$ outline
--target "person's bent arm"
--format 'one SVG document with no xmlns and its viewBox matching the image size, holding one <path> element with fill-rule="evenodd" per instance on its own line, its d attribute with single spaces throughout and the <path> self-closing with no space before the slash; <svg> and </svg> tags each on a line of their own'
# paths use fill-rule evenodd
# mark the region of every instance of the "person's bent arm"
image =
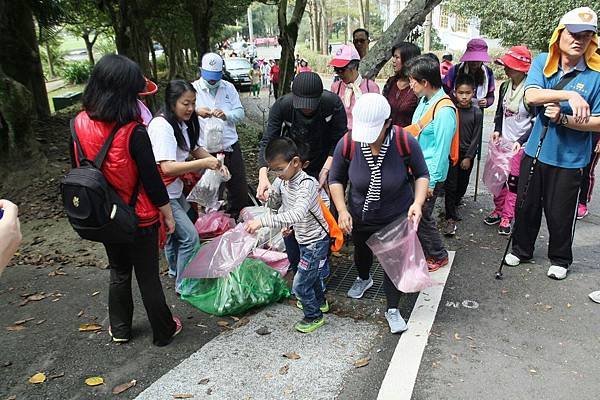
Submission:
<svg viewBox="0 0 600 400">
<path fill-rule="evenodd" d="M 2 199 L 4 200 L 0 200 L 0 207 L 3 211 L 3 215 L 0 219 L 0 274 L 1 274 L 18 248 L 22 239 L 22 235 L 20 229 L 20 223 L 18 217 L 18 207 L 12 202 Z"/>
<path fill-rule="evenodd" d="M 281 99 L 278 99 L 270 110 L 267 127 L 259 143 L 259 153 L 258 160 L 260 168 L 259 171 L 259 180 L 256 197 L 262 201 L 268 201 L 268 193 L 271 186 L 268 178 L 267 169 L 267 163 L 265 157 L 265 149 L 269 142 L 274 138 L 281 135 L 281 131 L 284 120 L 282 114 Z"/>
<path fill-rule="evenodd" d="M 586 100 L 578 93 L 574 91 L 562 90 L 544 89 L 535 87 L 531 87 L 525 90 L 525 99 L 528 104 L 535 106 L 539 106 L 551 103 L 559 103 L 567 100 L 573 112 L 573 116 L 578 123 L 587 122 L 591 114 L 590 107 Z"/>
<path fill-rule="evenodd" d="M 567 115 L 567 124 L 563 125 L 571 129 L 579 131 L 588 132 L 600 132 L 600 116 L 595 116 L 591 117 L 587 122 L 579 123 L 576 120 L 573 116 Z"/>
<path fill-rule="evenodd" d="M 159 208 L 159 212 L 160 211 L 164 218 L 164 222 L 166 226 L 166 233 L 167 235 L 172 234 L 175 230 L 175 222 L 170 203 L 166 203 L 166 204 L 160 207 Z"/>
<path fill-rule="evenodd" d="M 198 171 L 204 169 L 209 169 L 216 170 L 220 168 L 221 164 L 215 157 L 209 156 L 211 157 L 196 160 L 180 162 L 174 161 L 163 161 L 159 162 L 161 169 L 165 175 L 170 176 L 179 176 L 184 174 L 188 172 L 193 172 Z"/>
<path fill-rule="evenodd" d="M 352 218 L 349 212 L 345 202 L 345 190 L 344 186 L 340 183 L 332 183 L 329 187 L 332 199 L 338 212 L 338 224 L 341 230 L 346 234 L 350 234 L 352 230 Z"/>
</svg>

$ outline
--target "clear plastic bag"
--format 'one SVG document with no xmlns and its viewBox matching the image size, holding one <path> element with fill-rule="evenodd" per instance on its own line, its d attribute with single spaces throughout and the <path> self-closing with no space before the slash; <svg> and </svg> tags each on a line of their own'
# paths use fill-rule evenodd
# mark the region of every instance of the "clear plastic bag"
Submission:
<svg viewBox="0 0 600 400">
<path fill-rule="evenodd" d="M 224 147 L 223 139 L 224 125 L 225 123 L 222 119 L 214 117 L 210 117 L 206 122 L 204 129 L 205 135 L 206 135 L 205 139 L 206 150 L 211 153 L 215 153 L 223 151 Z"/>
<path fill-rule="evenodd" d="M 200 215 L 195 224 L 195 227 L 201 239 L 207 239 L 222 235 L 229 230 L 235 227 L 235 220 L 222 211 L 213 211 L 206 214 Z"/>
<path fill-rule="evenodd" d="M 506 184 L 510 170 L 510 161 L 513 155 L 512 151 L 507 143 L 503 143 L 500 139 L 497 143 L 489 142 L 487 159 L 484 168 L 482 180 L 484 184 L 494 196 L 498 196 Z"/>
<path fill-rule="evenodd" d="M 227 167 L 223 166 L 218 170 L 206 170 L 198 182 L 187 197 L 188 202 L 194 202 L 203 207 L 208 211 L 214 210 L 218 210 L 220 206 L 219 199 L 219 189 L 222 183 L 231 179 L 231 175 Z M 224 159 L 224 154 L 220 154 L 217 157 L 222 163 Z"/>
<path fill-rule="evenodd" d="M 381 230 L 375 233 L 368 239 L 367 244 L 376 256 L 385 271 L 398 290 L 407 293 L 417 292 L 434 285 L 434 281 L 430 278 L 427 263 L 421 245 L 417 236 L 417 229 L 412 222 L 405 218 L 393 222 Z"/>
<path fill-rule="evenodd" d="M 280 252 L 285 252 L 285 244 L 280 230 L 267 227 L 263 227 L 256 232 L 257 238 L 257 247 Z M 264 206 L 252 206 L 250 207 L 245 207 L 240 213 L 240 217 L 241 221 L 245 222 L 262 217 L 264 214 L 272 212 L 272 210 Z"/>
<path fill-rule="evenodd" d="M 256 238 L 245 231 L 244 224 L 238 224 L 237 226 L 202 247 L 187 265 L 183 274 L 183 278 L 214 278 L 226 276 L 230 272 L 239 266 L 255 247 L 256 243 Z"/>
</svg>

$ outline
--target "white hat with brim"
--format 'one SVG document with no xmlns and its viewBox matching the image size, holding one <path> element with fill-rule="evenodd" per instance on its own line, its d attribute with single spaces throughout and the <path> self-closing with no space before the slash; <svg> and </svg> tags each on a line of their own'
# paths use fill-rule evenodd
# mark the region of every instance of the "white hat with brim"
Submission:
<svg viewBox="0 0 600 400">
<path fill-rule="evenodd" d="M 366 93 L 359 97 L 354 106 L 352 112 L 353 118 L 352 135 L 352 139 L 357 142 L 371 144 L 377 140 L 386 121 L 391 116 L 391 108 L 386 98 L 380 94 L 376 93 Z"/>
<path fill-rule="evenodd" d="M 597 15 L 590 7 L 580 7 L 567 12 L 561 19 L 559 23 L 560 25 L 564 25 L 569 32 L 576 33 L 587 31 L 597 32 Z"/>
</svg>

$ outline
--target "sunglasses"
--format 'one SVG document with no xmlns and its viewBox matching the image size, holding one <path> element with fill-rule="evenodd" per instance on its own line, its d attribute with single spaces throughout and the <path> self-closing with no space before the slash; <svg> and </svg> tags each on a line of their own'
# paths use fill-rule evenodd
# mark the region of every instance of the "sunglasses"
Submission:
<svg viewBox="0 0 600 400">
<path fill-rule="evenodd" d="M 340 74 L 346 71 L 347 69 L 348 71 L 348 67 L 347 66 L 345 67 L 334 67 L 334 72 L 338 74 Z"/>
<path fill-rule="evenodd" d="M 353 39 L 353 43 L 363 43 L 367 41 L 367 39 Z"/>
</svg>

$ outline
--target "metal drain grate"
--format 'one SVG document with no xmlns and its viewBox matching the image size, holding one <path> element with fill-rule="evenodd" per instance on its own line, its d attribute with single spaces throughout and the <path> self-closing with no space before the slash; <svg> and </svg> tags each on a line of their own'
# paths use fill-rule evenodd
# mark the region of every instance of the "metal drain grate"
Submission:
<svg viewBox="0 0 600 400">
<path fill-rule="evenodd" d="M 358 275 L 358 272 L 355 266 L 341 263 L 334 266 L 332 262 L 330 275 L 326 283 L 328 291 L 345 296 L 347 292 L 351 287 Z M 384 271 L 379 263 L 375 263 L 371 268 L 371 272 L 373 280 L 373 286 L 365 292 L 364 299 L 385 299 L 385 295 L 383 287 L 384 275 Z M 335 257 L 331 257 L 329 261 L 334 261 Z"/>
</svg>

